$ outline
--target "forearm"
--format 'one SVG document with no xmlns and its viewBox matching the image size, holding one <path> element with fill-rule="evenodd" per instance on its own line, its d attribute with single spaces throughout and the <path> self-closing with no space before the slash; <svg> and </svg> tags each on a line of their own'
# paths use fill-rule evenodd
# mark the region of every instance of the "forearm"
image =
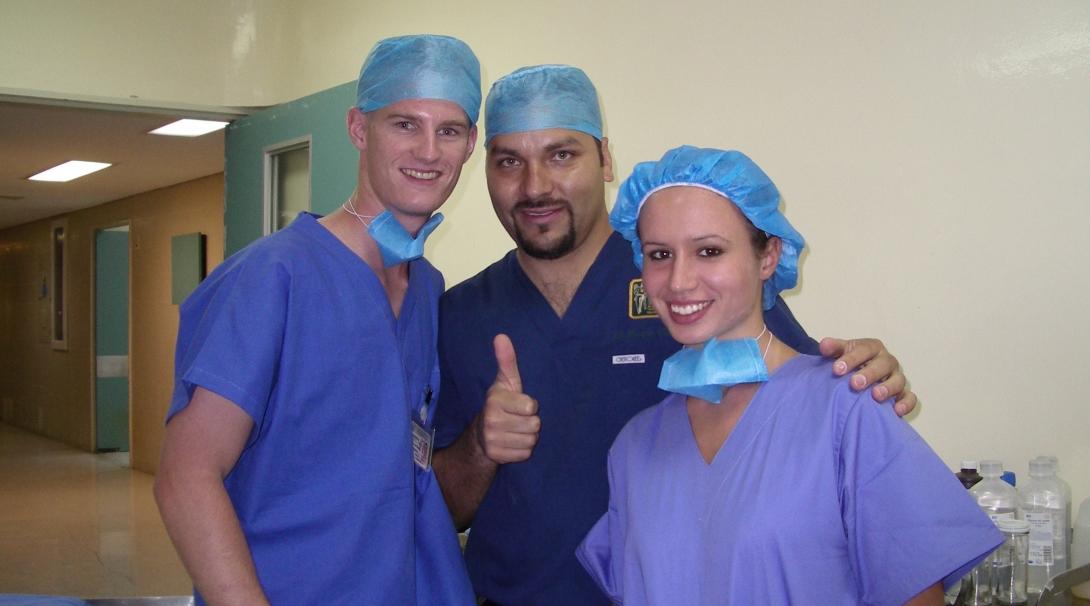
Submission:
<svg viewBox="0 0 1090 606">
<path fill-rule="evenodd" d="M 944 596 L 942 582 L 931 586 L 905 603 L 905 606 L 942 606 L 944 603 Z"/>
<path fill-rule="evenodd" d="M 433 458 L 433 468 L 456 527 L 462 529 L 470 525 L 479 506 L 490 486 L 498 468 L 498 464 L 488 458 L 480 447 L 476 434 L 477 420 L 461 434 L 456 442 L 447 448 L 437 451 Z"/>
<path fill-rule="evenodd" d="M 220 478 L 212 476 L 192 477 L 167 471 L 156 478 L 155 495 L 166 529 L 195 585 L 208 604 L 216 606 L 268 605 L 268 602 L 258 581 L 252 557 L 244 537 L 236 514 Z"/>
</svg>

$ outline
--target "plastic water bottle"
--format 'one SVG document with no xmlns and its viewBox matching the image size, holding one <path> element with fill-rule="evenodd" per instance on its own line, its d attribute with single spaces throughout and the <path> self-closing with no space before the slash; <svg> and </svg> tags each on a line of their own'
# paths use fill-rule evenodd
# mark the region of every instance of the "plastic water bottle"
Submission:
<svg viewBox="0 0 1090 606">
<path fill-rule="evenodd" d="M 1072 545 L 1072 567 L 1090 564 L 1090 497 L 1083 500 L 1079 508 L 1075 524 Z M 1072 587 L 1071 592 L 1077 597 L 1090 600 L 1090 580 Z"/>
<path fill-rule="evenodd" d="M 993 555 L 995 562 L 994 584 L 996 589 L 994 595 L 995 602 L 1001 606 L 1027 606 L 1029 602 L 1027 588 L 1027 567 L 1028 537 L 1030 533 L 1030 524 L 1022 520 L 1001 519 L 997 526 L 1004 536 L 1004 543 Z"/>
<path fill-rule="evenodd" d="M 1070 522 L 1074 521 L 1072 507 L 1074 506 L 1072 499 L 1071 487 L 1059 474 L 1060 469 L 1057 456 L 1051 455 L 1043 455 L 1036 458 L 1046 459 L 1052 462 L 1056 477 L 1063 489 L 1064 498 L 1067 505 L 1066 513 L 1068 521 Z M 1067 554 L 1068 562 L 1071 563 L 1071 535 L 1069 531 L 1067 545 Z"/>
<path fill-rule="evenodd" d="M 1064 488 L 1055 475 L 1055 464 L 1048 457 L 1038 457 L 1029 462 L 1029 480 L 1020 487 L 1020 515 L 1030 525 L 1027 590 L 1032 595 L 1040 594 L 1051 577 L 1067 569 L 1068 529 L 1070 525 L 1068 517 L 1069 506 L 1065 499 Z"/>
<path fill-rule="evenodd" d="M 1017 491 L 1009 484 L 1002 480 L 1003 466 L 999 460 L 982 460 L 979 465 L 979 471 L 983 479 L 970 489 L 970 494 L 984 511 L 998 525 L 999 520 L 1015 520 L 1019 500 Z M 975 606 L 991 606 L 993 597 L 992 589 L 996 576 L 996 556 L 994 552 L 972 570 L 967 586 L 970 590 L 963 603 Z"/>
<path fill-rule="evenodd" d="M 997 460 L 982 460 L 979 466 L 979 471 L 983 479 L 970 489 L 970 494 L 995 523 L 1000 519 L 1015 519 L 1019 503 L 1019 496 L 1014 487 L 1000 479 L 1003 472 L 1002 462 Z"/>
</svg>

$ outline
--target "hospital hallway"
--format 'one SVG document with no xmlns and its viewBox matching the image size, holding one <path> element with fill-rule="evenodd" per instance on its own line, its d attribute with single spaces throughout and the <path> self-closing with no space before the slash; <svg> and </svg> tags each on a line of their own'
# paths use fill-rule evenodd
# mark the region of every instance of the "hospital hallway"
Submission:
<svg viewBox="0 0 1090 606">
<path fill-rule="evenodd" d="M 84 598 L 101 597 L 190 595 L 191 583 L 173 549 L 160 518 L 152 494 L 153 476 L 128 468 L 129 453 L 91 454 L 0 422 L 0 594 L 60 594 Z"/>
</svg>

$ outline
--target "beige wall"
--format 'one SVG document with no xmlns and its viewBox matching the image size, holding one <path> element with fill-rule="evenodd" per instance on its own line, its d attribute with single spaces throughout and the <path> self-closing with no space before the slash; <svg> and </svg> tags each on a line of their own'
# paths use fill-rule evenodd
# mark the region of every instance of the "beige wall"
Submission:
<svg viewBox="0 0 1090 606">
<path fill-rule="evenodd" d="M 227 18 L 215 7 L 182 15 L 166 1 L 68 2 L 84 15 L 101 7 L 142 16 L 142 27 L 97 28 L 96 45 L 86 45 L 85 27 L 39 19 L 56 4 L 26 1 L 7 4 L 58 35 L 37 37 L 7 18 L 0 33 L 15 35 L 16 53 L 0 52 L 0 82 L 10 83 L 11 63 L 26 64 L 28 52 L 43 69 L 36 77 L 19 71 L 20 86 L 51 90 L 85 89 L 120 98 L 130 89 L 207 104 L 256 104 L 293 98 L 353 79 L 365 52 L 380 37 L 424 31 L 458 35 L 475 47 L 489 81 L 522 65 L 556 61 L 581 65 L 598 84 L 619 174 L 679 143 L 736 147 L 750 153 L 776 180 L 785 196 L 787 214 L 811 244 L 802 266 L 803 284 L 788 300 L 813 335 L 880 335 L 899 356 L 924 402 L 912 422 L 951 466 L 964 457 L 998 457 L 1024 476 L 1028 457 L 1040 452 L 1056 453 L 1078 499 L 1090 495 L 1090 415 L 1085 404 L 1090 387 L 1083 351 L 1090 338 L 1090 251 L 1081 244 L 1090 228 L 1090 4 L 1082 0 L 995 0 L 892 2 L 849 0 L 834 2 L 689 0 L 685 2 L 560 0 L 548 3 L 316 0 L 308 3 L 235 1 L 228 6 L 254 18 Z M 452 284 L 467 277 L 511 247 L 488 206 L 479 150 L 468 166 L 428 252 Z M 204 69 L 222 63 L 228 67 L 211 77 L 198 70 L 168 69 L 189 51 Z M 119 63 L 89 66 L 71 60 L 88 52 Z M 242 78 L 236 89 L 274 92 L 227 94 L 231 76 Z M 185 36 L 161 35 L 176 20 Z"/>
<path fill-rule="evenodd" d="M 207 109 L 213 112 L 240 106 L 264 106 L 290 99 L 294 88 L 286 74 L 296 70 L 297 39 L 287 0 L 188 0 L 182 3 L 166 0 L 65 0 L 44 3 L 36 0 L 6 0 L 0 22 L 0 94 L 140 106 Z"/>
<path fill-rule="evenodd" d="M 0 351 L 4 351 L 3 369 L 0 373 L 0 419 L 87 450 L 93 449 L 94 437 L 92 353 L 93 347 L 92 274 L 95 230 L 127 223 L 130 227 L 130 366 L 131 449 L 133 466 L 144 471 L 155 471 L 172 382 L 173 346 L 177 328 L 177 306 L 171 304 L 170 237 L 199 231 L 207 235 L 207 264 L 209 270 L 223 259 L 223 175 L 218 174 L 77 212 L 0 231 Z M 42 277 L 48 276 L 51 262 L 50 224 L 61 217 L 67 221 L 68 291 L 68 350 L 53 350 L 50 343 L 49 298 L 40 297 Z"/>
</svg>

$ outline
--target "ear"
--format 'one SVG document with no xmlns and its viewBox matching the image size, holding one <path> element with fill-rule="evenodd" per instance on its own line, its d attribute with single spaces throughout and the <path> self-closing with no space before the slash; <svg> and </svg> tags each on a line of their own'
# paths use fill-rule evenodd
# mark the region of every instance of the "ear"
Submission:
<svg viewBox="0 0 1090 606">
<path fill-rule="evenodd" d="M 772 236 L 767 242 L 765 249 L 760 258 L 760 275 L 762 280 L 766 280 L 772 277 L 779 262 L 780 257 L 782 253 L 782 240 L 778 237 Z"/>
<path fill-rule="evenodd" d="M 349 138 L 355 148 L 362 151 L 366 150 L 366 132 L 368 120 L 367 114 L 361 111 L 357 107 L 353 107 L 347 111 L 346 120 L 346 124 Z"/>
<path fill-rule="evenodd" d="M 601 143 L 603 178 L 605 182 L 612 182 L 614 179 L 614 175 L 612 165 L 612 159 L 609 147 L 609 141 L 607 137 L 602 137 Z"/>
<path fill-rule="evenodd" d="M 468 133 L 468 138 L 465 156 L 463 160 L 463 164 L 468 161 L 474 151 L 478 133 L 477 126 L 473 124 Z"/>
</svg>

